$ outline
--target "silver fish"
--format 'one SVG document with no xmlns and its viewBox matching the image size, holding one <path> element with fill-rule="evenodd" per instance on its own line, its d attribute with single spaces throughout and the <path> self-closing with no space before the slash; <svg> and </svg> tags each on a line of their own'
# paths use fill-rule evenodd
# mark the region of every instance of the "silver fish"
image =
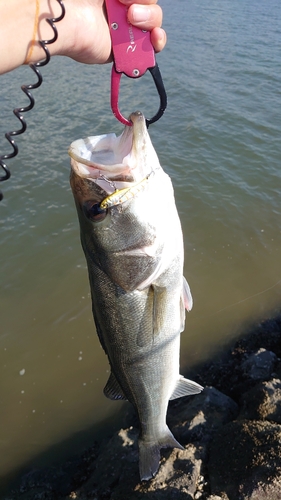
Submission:
<svg viewBox="0 0 281 500">
<path fill-rule="evenodd" d="M 91 137 L 73 142 L 69 151 L 71 158 L 71 185 L 77 208 L 80 225 L 82 246 L 86 257 L 91 289 L 93 314 L 100 342 L 108 357 L 112 372 L 103 392 L 109 399 L 127 399 L 135 406 L 140 422 L 139 453 L 139 467 L 141 480 L 147 480 L 155 476 L 159 467 L 160 449 L 167 447 L 183 448 L 175 439 L 166 423 L 166 414 L 169 400 L 201 392 L 202 386 L 181 376 L 179 370 L 180 332 L 184 329 L 185 309 L 190 310 L 192 306 L 192 299 L 189 287 L 183 275 L 183 241 L 181 227 L 175 204 L 171 180 L 161 167 L 147 131 L 143 113 L 135 112 L 130 116 L 133 126 L 127 126 L 121 136 L 117 137 L 113 134 Z"/>
</svg>

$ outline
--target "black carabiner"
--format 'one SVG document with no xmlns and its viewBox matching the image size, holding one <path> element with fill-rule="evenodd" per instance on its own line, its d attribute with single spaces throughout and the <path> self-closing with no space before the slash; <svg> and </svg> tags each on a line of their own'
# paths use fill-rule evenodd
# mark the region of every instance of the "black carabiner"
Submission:
<svg viewBox="0 0 281 500">
<path fill-rule="evenodd" d="M 156 62 L 155 67 L 148 68 L 152 76 L 160 98 L 160 105 L 157 113 L 150 119 L 146 119 L 147 129 L 149 125 L 157 121 L 163 114 L 167 106 L 167 96 L 159 68 Z M 133 124 L 122 115 L 119 109 L 118 102 L 120 82 L 121 77 L 122 73 L 116 71 L 114 63 L 112 68 L 111 85 L 111 105 L 112 111 L 114 115 L 119 121 L 125 125 L 130 126 Z"/>
<path fill-rule="evenodd" d="M 160 99 L 160 106 L 158 112 L 150 119 L 146 119 L 147 126 L 157 121 L 163 114 L 167 105 L 167 98 L 160 71 L 155 59 L 155 52 L 150 39 L 150 33 L 134 26 L 129 23 L 127 17 L 127 12 L 128 8 L 117 0 L 106 0 L 106 6 L 112 44 L 112 48 L 113 64 L 111 78 L 111 106 L 114 116 L 125 125 L 130 126 L 133 124 L 121 114 L 118 105 L 120 81 L 122 73 L 131 78 L 139 78 L 144 75 L 147 70 L 149 70 L 154 80 Z"/>
<path fill-rule="evenodd" d="M 165 89 L 160 71 L 157 62 L 156 65 L 152 68 L 148 68 L 152 76 L 160 98 L 160 106 L 157 113 L 150 119 L 146 119 L 146 123 L 147 127 L 148 128 L 150 124 L 154 123 L 159 120 L 162 116 L 167 106 L 167 95 Z"/>
</svg>

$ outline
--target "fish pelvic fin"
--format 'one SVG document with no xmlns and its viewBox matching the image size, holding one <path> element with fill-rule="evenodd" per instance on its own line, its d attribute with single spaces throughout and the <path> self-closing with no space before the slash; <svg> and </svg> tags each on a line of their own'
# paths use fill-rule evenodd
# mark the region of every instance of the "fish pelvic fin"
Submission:
<svg viewBox="0 0 281 500">
<path fill-rule="evenodd" d="M 199 384 L 195 382 L 185 378 L 182 376 L 180 376 L 172 395 L 170 398 L 170 400 L 176 399 L 184 396 L 193 395 L 200 393 L 204 388 Z"/>
<path fill-rule="evenodd" d="M 160 457 L 160 448 L 177 448 L 182 450 L 184 449 L 180 443 L 176 440 L 171 432 L 167 426 L 166 431 L 164 435 L 157 440 L 153 442 L 149 442 L 140 438 L 139 441 L 139 469 L 140 477 L 141 481 L 147 481 L 154 477 L 158 471 L 159 467 Z"/>
<path fill-rule="evenodd" d="M 108 398 L 112 400 L 127 400 L 127 399 L 115 376 L 113 372 L 111 372 L 107 383 L 104 389 L 104 395 Z"/>
</svg>

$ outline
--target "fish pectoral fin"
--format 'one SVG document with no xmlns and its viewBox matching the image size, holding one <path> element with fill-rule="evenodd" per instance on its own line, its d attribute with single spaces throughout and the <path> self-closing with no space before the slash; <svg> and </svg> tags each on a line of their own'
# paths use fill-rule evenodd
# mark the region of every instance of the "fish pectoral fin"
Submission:
<svg viewBox="0 0 281 500">
<path fill-rule="evenodd" d="M 192 309 L 193 305 L 193 301 L 192 296 L 189 285 L 188 284 L 184 276 L 183 277 L 183 300 L 185 308 L 188 312 Z"/>
<path fill-rule="evenodd" d="M 116 379 L 115 375 L 111 372 L 107 383 L 104 389 L 104 395 L 108 398 L 112 400 L 127 400 L 126 396 L 125 396 L 123 391 L 120 386 L 120 385 Z"/>
<path fill-rule="evenodd" d="M 153 291 L 153 337 L 155 338 L 160 335 L 163 330 L 164 326 L 165 316 L 165 310 L 166 304 L 167 292 L 166 288 L 157 286 L 152 284 L 151 288 Z"/>
<path fill-rule="evenodd" d="M 170 398 L 170 400 L 176 399 L 180 397 L 197 394 L 201 392 L 204 388 L 199 384 L 195 382 L 185 378 L 182 376 L 180 376 L 172 395 Z"/>
</svg>

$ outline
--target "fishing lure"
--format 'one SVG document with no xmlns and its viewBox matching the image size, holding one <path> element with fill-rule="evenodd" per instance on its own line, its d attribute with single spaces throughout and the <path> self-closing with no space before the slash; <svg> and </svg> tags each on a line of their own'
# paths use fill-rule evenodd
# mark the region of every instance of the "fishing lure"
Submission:
<svg viewBox="0 0 281 500">
<path fill-rule="evenodd" d="M 151 176 L 152 172 L 150 174 L 140 181 L 132 186 L 118 190 L 118 189 L 114 192 L 105 198 L 99 205 L 100 209 L 105 210 L 114 206 L 119 205 L 131 199 L 144 189 L 146 186 L 150 176 Z"/>
<path fill-rule="evenodd" d="M 39 70 L 39 68 L 48 64 L 51 57 L 47 45 L 54 43 L 58 37 L 58 33 L 55 24 L 63 19 L 65 15 L 65 8 L 62 0 L 57 0 L 61 8 L 61 15 L 56 18 L 47 18 L 46 22 L 50 25 L 53 30 L 54 34 L 53 38 L 48 40 L 39 40 L 39 43 L 45 53 L 45 59 L 34 64 L 32 62 L 29 66 L 37 76 L 38 81 L 33 84 L 22 85 L 21 87 L 22 91 L 26 94 L 30 102 L 27 106 L 13 109 L 13 113 L 17 117 L 21 124 L 21 128 L 17 130 L 8 132 L 4 135 L 13 148 L 12 154 L 5 154 L 0 156 L 0 166 L 4 173 L 0 177 L 0 182 L 6 181 L 10 178 L 11 174 L 9 169 L 4 161 L 15 157 L 18 153 L 18 147 L 13 137 L 24 133 L 27 127 L 26 121 L 21 113 L 25 113 L 33 108 L 35 104 L 35 100 L 30 91 L 42 86 L 43 78 Z M 3 194 L 0 190 L 0 202 L 3 198 Z"/>
</svg>

